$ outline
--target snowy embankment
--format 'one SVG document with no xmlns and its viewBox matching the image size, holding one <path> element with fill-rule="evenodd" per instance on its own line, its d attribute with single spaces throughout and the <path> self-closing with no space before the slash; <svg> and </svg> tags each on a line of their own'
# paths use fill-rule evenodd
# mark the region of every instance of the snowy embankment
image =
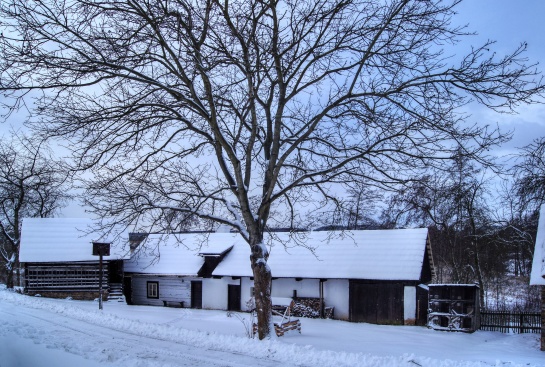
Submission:
<svg viewBox="0 0 545 367">
<path fill-rule="evenodd" d="M 528 366 L 545 366 L 545 353 L 537 351 L 537 335 L 512 336 L 495 333 L 470 334 L 444 333 L 416 327 L 395 327 L 357 324 L 328 320 L 303 319 L 303 334 L 292 334 L 287 337 L 270 341 L 258 341 L 244 337 L 244 327 L 236 317 L 227 317 L 226 313 L 218 311 L 167 309 L 158 307 L 128 306 L 122 303 L 106 303 L 104 312 L 97 311 L 96 303 L 64 300 L 56 300 L 24 296 L 1 289 L 0 294 L 0 323 L 6 323 L 0 330 L 0 339 L 21 340 L 27 353 L 44 353 L 43 346 L 83 357 L 92 362 L 116 366 L 189 366 L 240 365 L 357 366 L 439 366 L 443 367 Z M 463 348 L 477 347 L 461 360 L 464 356 Z M 4 359 L 0 358 L 0 367 L 10 367 Z M 29 338 L 34 342 L 34 348 L 30 348 Z M 0 345 L 0 356 L 4 354 Z"/>
</svg>

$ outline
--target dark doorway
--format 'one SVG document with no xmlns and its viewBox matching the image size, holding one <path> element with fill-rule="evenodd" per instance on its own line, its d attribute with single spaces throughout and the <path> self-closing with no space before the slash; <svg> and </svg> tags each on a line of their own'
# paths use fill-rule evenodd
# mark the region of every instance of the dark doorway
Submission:
<svg viewBox="0 0 545 367">
<path fill-rule="evenodd" d="M 109 283 L 122 283 L 123 281 L 123 261 L 121 260 L 112 260 L 114 261 L 109 261 L 108 272 L 108 279 Z"/>
<path fill-rule="evenodd" d="M 428 305 L 428 296 L 429 292 L 425 289 L 420 286 L 416 287 L 417 309 L 416 315 L 417 317 L 416 321 L 416 325 L 422 326 L 427 325 Z"/>
<path fill-rule="evenodd" d="M 350 281 L 349 296 L 349 317 L 351 322 L 363 322 L 375 324 L 388 324 L 403 325 L 403 284 L 391 283 L 366 283 L 355 281 Z"/>
<path fill-rule="evenodd" d="M 228 285 L 228 310 L 233 311 L 240 311 L 241 309 L 241 286 L 239 285 Z"/>
<path fill-rule="evenodd" d="M 201 309 L 202 307 L 202 282 L 200 281 L 191 281 L 191 308 Z"/>
<path fill-rule="evenodd" d="M 132 278 L 130 277 L 125 277 L 123 280 L 123 294 L 125 297 L 126 302 L 128 305 L 132 305 Z"/>
</svg>

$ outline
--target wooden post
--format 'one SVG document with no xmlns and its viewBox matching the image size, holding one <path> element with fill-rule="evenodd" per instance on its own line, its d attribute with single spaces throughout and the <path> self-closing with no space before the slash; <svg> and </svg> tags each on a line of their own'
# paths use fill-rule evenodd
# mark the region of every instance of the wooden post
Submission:
<svg viewBox="0 0 545 367">
<path fill-rule="evenodd" d="M 545 286 L 541 286 L 541 351 L 545 351 Z"/>
<path fill-rule="evenodd" d="M 102 251 L 99 256 L 99 310 L 102 310 L 103 308 L 103 291 L 102 287 L 103 277 L 103 258 Z"/>
<path fill-rule="evenodd" d="M 103 256 L 110 256 L 110 243 L 93 242 L 93 256 L 99 256 L 99 310 L 103 310 L 103 291 L 102 287 L 103 279 Z"/>
</svg>

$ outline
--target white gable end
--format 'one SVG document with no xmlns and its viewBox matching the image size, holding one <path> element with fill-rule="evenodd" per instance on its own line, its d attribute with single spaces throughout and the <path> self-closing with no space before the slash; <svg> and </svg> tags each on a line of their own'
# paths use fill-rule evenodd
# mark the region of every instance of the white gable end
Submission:
<svg viewBox="0 0 545 367">
<path fill-rule="evenodd" d="M 530 278 L 530 285 L 545 285 L 545 279 L 542 277 L 545 276 L 545 205 L 541 205 L 540 211 L 534 254 L 531 273 Z"/>
</svg>

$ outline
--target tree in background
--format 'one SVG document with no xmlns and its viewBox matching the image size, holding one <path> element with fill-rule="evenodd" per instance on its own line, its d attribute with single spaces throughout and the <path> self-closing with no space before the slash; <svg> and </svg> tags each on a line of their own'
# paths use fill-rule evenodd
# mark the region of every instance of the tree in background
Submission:
<svg viewBox="0 0 545 367">
<path fill-rule="evenodd" d="M 487 201 L 489 184 L 485 178 L 484 169 L 477 167 L 476 163 L 467 159 L 460 150 L 449 168 L 414 181 L 392 198 L 391 205 L 383 214 L 383 221 L 396 225 L 414 225 L 430 227 L 430 235 L 433 245 L 433 251 L 439 270 L 440 282 L 464 283 L 477 282 L 480 287 L 481 301 L 484 305 L 486 285 L 482 258 L 488 245 L 487 239 L 492 228 L 491 216 Z"/>
<path fill-rule="evenodd" d="M 31 90 L 44 92 L 35 102 L 39 129 L 46 136 L 67 139 L 73 151 L 77 169 L 93 172 L 84 199 L 99 217 L 111 217 L 142 232 L 164 228 L 161 218 L 173 218 L 172 211 L 191 214 L 204 220 L 231 226 L 249 243 L 255 287 L 259 339 L 269 337 L 272 331 L 269 254 L 263 235 L 269 226 L 292 224 L 302 211 L 335 210 L 345 196 L 343 190 L 347 183 L 365 182 L 387 190 L 423 176 L 428 169 L 441 167 L 462 146 L 463 156 L 481 160 L 488 149 L 504 138 L 485 127 L 468 124 L 458 110 L 472 99 L 494 110 L 510 111 L 520 103 L 532 103 L 544 90 L 536 69 L 524 59 L 524 43 L 502 58 L 494 52 L 492 41 L 476 47 L 456 60 L 447 49 L 469 34 L 450 24 L 457 1 L 363 0 L 238 1 L 136 0 L 99 2 L 78 0 L 58 1 L 7 0 L 0 3 L 0 90 L 15 102 L 7 107 L 15 110 Z"/>
<path fill-rule="evenodd" d="M 512 271 L 515 276 L 529 276 L 537 230 L 540 208 L 545 202 L 545 136 L 535 140 L 527 146 L 521 149 L 517 157 L 517 161 L 511 169 L 510 173 L 514 179 L 506 185 L 502 199 L 504 204 L 497 236 L 497 240 L 508 246 L 510 258 L 512 262 Z"/>
<path fill-rule="evenodd" d="M 63 186 L 68 176 L 62 172 L 51 157 L 47 148 L 43 144 L 21 136 L 12 135 L 6 139 L 4 136 L 0 143 L 0 258 L 4 262 L 3 272 L 6 276 L 6 284 L 8 289 L 14 287 L 14 274 L 19 264 L 19 252 L 21 237 L 21 229 L 22 219 L 28 217 L 51 217 L 66 201 L 68 197 Z"/>
<path fill-rule="evenodd" d="M 515 175 L 514 190 L 516 198 L 518 199 L 519 211 L 527 213 L 538 212 L 541 205 L 545 203 L 545 136 L 535 140 L 528 146 L 523 148 L 519 156 L 523 160 L 514 166 L 513 170 Z"/>
</svg>

